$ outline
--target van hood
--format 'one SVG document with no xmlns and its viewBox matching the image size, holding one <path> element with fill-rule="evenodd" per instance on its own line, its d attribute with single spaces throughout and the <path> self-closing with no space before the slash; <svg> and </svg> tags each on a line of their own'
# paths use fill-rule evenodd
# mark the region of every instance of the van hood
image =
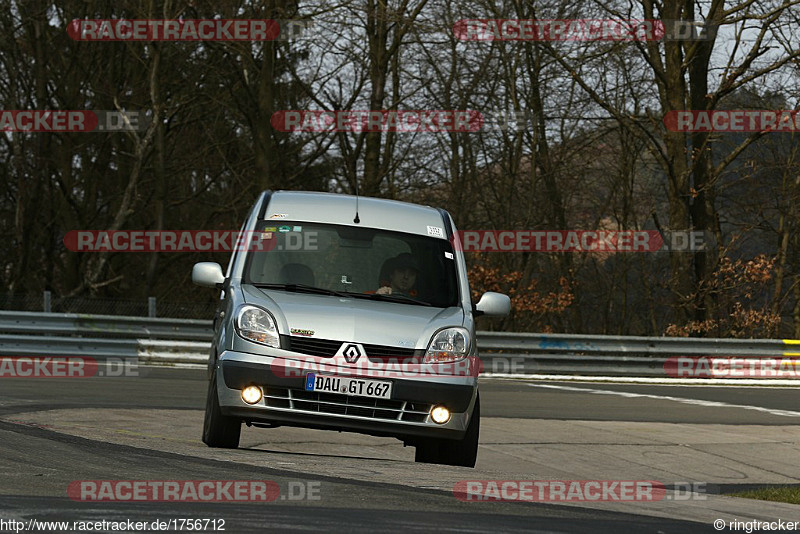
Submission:
<svg viewBox="0 0 800 534">
<path fill-rule="evenodd" d="M 407 348 L 426 349 L 431 338 L 436 331 L 444 327 L 463 326 L 464 314 L 460 307 L 439 308 L 364 299 L 291 292 L 279 290 L 259 289 L 249 285 L 242 285 L 243 298 L 247 303 L 262 306 L 273 314 L 278 324 L 279 333 L 283 335 L 300 335 L 311 338 L 337 340 Z M 304 331 L 303 334 L 292 334 L 291 329 Z"/>
</svg>

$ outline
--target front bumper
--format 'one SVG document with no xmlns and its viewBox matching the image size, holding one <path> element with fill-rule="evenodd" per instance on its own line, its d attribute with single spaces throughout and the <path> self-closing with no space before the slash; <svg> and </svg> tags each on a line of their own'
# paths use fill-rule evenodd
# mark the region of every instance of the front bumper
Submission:
<svg viewBox="0 0 800 534">
<path fill-rule="evenodd" d="M 466 431 L 477 394 L 477 381 L 476 377 L 426 376 L 417 378 L 374 376 L 366 377 L 393 382 L 391 399 L 376 399 L 305 391 L 305 376 L 310 371 L 294 366 L 292 361 L 284 358 L 226 351 L 219 358 L 216 368 L 219 400 L 222 413 L 249 422 L 357 432 L 380 436 L 391 436 L 411 442 L 420 437 L 431 437 L 461 439 Z M 248 385 L 261 386 L 265 397 L 255 405 L 246 404 L 241 397 L 241 390 Z M 451 412 L 451 419 L 446 424 L 437 424 L 431 421 L 429 415 L 430 408 L 436 404 L 444 404 Z M 322 373 L 353 376 L 347 368 L 340 369 L 343 373 L 337 373 L 334 366 L 327 366 Z"/>
</svg>

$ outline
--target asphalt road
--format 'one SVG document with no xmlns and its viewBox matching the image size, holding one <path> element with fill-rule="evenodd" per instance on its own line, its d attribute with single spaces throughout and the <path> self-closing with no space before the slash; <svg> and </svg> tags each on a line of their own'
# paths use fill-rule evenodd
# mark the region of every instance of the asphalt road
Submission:
<svg viewBox="0 0 800 534">
<path fill-rule="evenodd" d="M 768 413 L 743 413 L 737 410 L 732 419 L 714 409 L 711 414 L 700 405 L 684 405 L 678 411 L 673 404 L 665 404 L 658 399 L 638 398 L 632 410 L 631 401 L 622 396 L 596 394 L 598 390 L 716 402 L 734 405 L 747 405 L 779 410 L 800 410 L 800 388 L 781 387 L 681 386 L 637 384 L 586 383 L 485 379 L 481 381 L 482 410 L 485 417 L 636 421 L 686 423 L 786 424 L 785 418 L 769 417 Z M 170 369 L 154 367 L 138 367 L 138 377 L 116 378 L 105 377 L 80 379 L 22 378 L 0 379 L 0 414 L 14 412 L 72 407 L 120 407 L 181 408 L 204 409 L 206 388 L 205 371 L 197 369 Z"/>
<path fill-rule="evenodd" d="M 395 440 L 299 429 L 244 429 L 243 448 L 232 452 L 208 449 L 199 440 L 206 385 L 204 370 L 140 368 L 138 377 L 70 379 L 5 379 L 0 382 L 0 520 L 148 520 L 178 518 L 226 519 L 226 532 L 301 530 L 507 532 L 658 532 L 715 531 L 700 510 L 682 508 L 694 521 L 681 519 L 665 508 L 641 513 L 641 505 L 592 507 L 543 503 L 461 502 L 452 495 L 453 480 L 505 478 L 511 473 L 522 479 L 560 477 L 553 462 L 535 454 L 561 453 L 576 445 L 589 452 L 605 446 L 618 447 L 623 458 L 635 448 L 652 444 L 602 441 L 597 427 L 615 434 L 614 425 L 646 425 L 650 434 L 705 425 L 718 429 L 750 425 L 796 436 L 798 390 L 787 388 L 689 387 L 529 382 L 502 380 L 482 380 L 483 429 L 477 470 L 414 464 L 412 451 Z M 281 497 L 273 502 L 233 503 L 74 502 L 66 495 L 69 483 L 81 480 L 269 480 L 281 487 Z M 600 479 L 615 473 L 629 475 L 620 467 L 609 468 L 616 453 L 603 452 L 599 457 L 609 459 L 609 465 L 577 464 L 572 471 L 587 479 Z M 290 485 L 317 484 L 317 499 L 284 499 Z M 700 473 L 676 471 L 672 479 L 653 468 L 667 484 Z M 773 444 L 795 450 L 796 441 L 779 437 Z M 685 479 L 720 483 L 724 476 Z M 724 501 L 726 513 L 746 505 Z M 741 481 L 760 481 L 761 471 Z M 643 463 L 642 474 L 651 473 Z"/>
</svg>

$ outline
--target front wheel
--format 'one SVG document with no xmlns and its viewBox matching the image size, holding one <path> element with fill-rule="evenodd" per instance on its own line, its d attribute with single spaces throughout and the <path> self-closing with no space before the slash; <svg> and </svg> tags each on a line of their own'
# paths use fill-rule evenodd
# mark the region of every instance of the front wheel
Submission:
<svg viewBox="0 0 800 534">
<path fill-rule="evenodd" d="M 460 440 L 454 440 L 434 438 L 426 438 L 416 445 L 415 462 L 459 466 L 474 468 L 477 459 L 480 425 L 480 399 L 478 395 L 466 435 Z"/>
<path fill-rule="evenodd" d="M 217 389 L 216 372 L 214 372 L 209 382 L 209 386 L 206 405 L 202 441 L 210 447 L 221 448 L 238 448 L 240 439 L 241 429 L 241 421 L 237 419 L 223 415 L 220 408 Z"/>
</svg>

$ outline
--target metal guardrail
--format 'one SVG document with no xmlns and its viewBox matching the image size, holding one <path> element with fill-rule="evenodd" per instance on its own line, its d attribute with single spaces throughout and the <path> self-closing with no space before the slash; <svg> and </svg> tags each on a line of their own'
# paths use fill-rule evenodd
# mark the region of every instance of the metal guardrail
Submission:
<svg viewBox="0 0 800 534">
<path fill-rule="evenodd" d="M 72 335 L 133 339 L 139 338 L 199 341 L 208 341 L 212 340 L 211 322 L 204 320 L 133 317 L 109 315 L 60 314 L 36 312 L 0 311 L 0 334 L 29 334 L 45 336 Z"/>
<path fill-rule="evenodd" d="M 704 357 L 716 359 L 776 360 L 800 355 L 798 341 L 774 339 L 769 340 L 749 339 L 686 338 L 557 334 L 478 332 L 478 344 L 486 372 L 497 374 L 550 374 L 602 376 L 668 377 L 667 367 L 673 368 L 675 358 L 687 357 L 691 358 Z"/>
<path fill-rule="evenodd" d="M 752 360 L 777 359 L 800 356 L 800 341 L 790 340 L 714 339 L 489 332 L 478 332 L 478 343 L 485 373 L 514 375 L 525 374 L 547 374 L 652 377 L 666 377 L 665 366 L 671 357 L 741 358 Z M 178 364 L 207 362 L 212 336 L 211 321 L 198 320 L 6 311 L 0 311 L 0 356 L 88 356 L 96 358 L 135 358 L 144 363 Z"/>
<path fill-rule="evenodd" d="M 0 311 L 0 356 L 86 356 L 98 359 L 116 358 L 135 359 L 146 362 L 180 363 L 206 361 L 212 337 L 211 322 L 203 320 L 133 317 L 105 315 L 57 314 L 36 312 Z"/>
</svg>

